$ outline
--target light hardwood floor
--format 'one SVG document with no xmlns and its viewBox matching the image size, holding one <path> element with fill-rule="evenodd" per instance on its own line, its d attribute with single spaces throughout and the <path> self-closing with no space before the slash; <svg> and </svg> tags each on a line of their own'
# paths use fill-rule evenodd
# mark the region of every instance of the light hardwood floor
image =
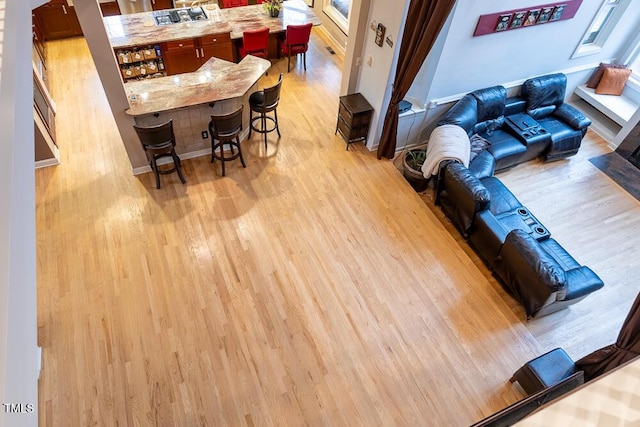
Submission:
<svg viewBox="0 0 640 427">
<path fill-rule="evenodd" d="M 507 382 L 514 370 L 546 349 L 561 345 L 577 356 L 612 340 L 627 309 L 638 273 L 638 203 L 591 166 L 585 158 L 607 150 L 600 139 L 590 136 L 578 157 L 562 163 L 524 165 L 500 176 L 575 256 L 603 276 L 608 286 L 569 310 L 525 324 L 521 307 L 499 287 L 428 199 L 414 193 L 390 161 L 379 161 L 359 144 L 346 151 L 343 141 L 334 134 L 342 58 L 325 50 L 326 42 L 314 31 L 306 74 L 300 68 L 285 75 L 279 115 L 283 137 L 279 141 L 271 134 L 266 152 L 258 137 L 243 143 L 247 169 L 235 162 L 228 165 L 226 178 L 205 157 L 182 162 L 188 183 L 182 186 L 175 175 L 163 176 L 163 187 L 156 191 L 151 173 L 134 178 L 83 38 L 49 43 L 50 88 L 58 106 L 57 126 L 61 165 L 36 171 L 39 343 L 44 350 L 39 403 L 41 425 L 158 426 L 227 425 L 467 425 L 523 397 L 521 391 Z M 281 60 L 260 83 L 270 85 L 287 66 Z"/>
</svg>

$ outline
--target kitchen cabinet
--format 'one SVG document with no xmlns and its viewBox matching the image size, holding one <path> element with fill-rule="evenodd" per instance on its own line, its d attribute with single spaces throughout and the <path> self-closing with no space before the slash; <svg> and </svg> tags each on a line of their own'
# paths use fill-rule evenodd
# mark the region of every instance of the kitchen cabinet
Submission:
<svg viewBox="0 0 640 427">
<path fill-rule="evenodd" d="M 122 14 L 121 13 L 119 6 L 117 1 L 111 1 L 109 2 L 100 2 L 100 7 L 103 17 L 118 15 Z"/>
<path fill-rule="evenodd" d="M 37 8 L 33 11 L 41 27 L 44 41 L 78 36 L 82 36 L 82 32 L 74 6 L 69 6 L 66 0 L 52 0 L 46 4 Z"/>
<path fill-rule="evenodd" d="M 42 63 L 46 63 L 46 52 L 44 38 L 44 33 L 40 22 L 36 14 L 32 12 L 32 41 L 35 48 L 39 56 Z"/>
<path fill-rule="evenodd" d="M 199 43 L 201 48 L 200 57 L 202 64 L 203 64 L 212 57 L 223 59 L 234 63 L 234 57 L 233 53 L 234 51 L 229 32 L 224 34 L 215 34 L 207 36 L 204 36 L 199 39 Z"/>
<path fill-rule="evenodd" d="M 192 72 L 198 69 L 201 65 L 199 45 L 196 46 L 197 39 L 186 39 L 184 40 L 165 42 L 163 45 L 163 58 L 165 63 L 165 67 L 168 75 L 172 75 L 181 73 Z"/>
<path fill-rule="evenodd" d="M 167 74 L 170 75 L 188 72 L 194 72 L 202 65 L 212 57 L 218 58 L 233 62 L 233 48 L 230 36 L 230 33 L 220 33 L 201 37 L 196 39 L 188 39 L 168 42 L 164 42 L 162 50 Z"/>
<path fill-rule="evenodd" d="M 152 9 L 154 10 L 171 9 L 173 8 L 173 1 L 171 0 L 151 0 Z"/>
</svg>

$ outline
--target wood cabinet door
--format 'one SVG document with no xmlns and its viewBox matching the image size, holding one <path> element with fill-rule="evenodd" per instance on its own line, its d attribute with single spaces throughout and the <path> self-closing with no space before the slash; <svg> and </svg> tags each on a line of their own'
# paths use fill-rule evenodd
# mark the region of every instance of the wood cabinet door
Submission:
<svg viewBox="0 0 640 427">
<path fill-rule="evenodd" d="M 35 9 L 34 12 L 41 26 L 43 36 L 45 41 L 77 36 L 83 35 L 74 8 L 67 5 L 66 1 L 54 0 Z"/>
<path fill-rule="evenodd" d="M 33 43 L 36 48 L 39 55 L 43 63 L 46 63 L 46 52 L 44 40 L 44 35 L 42 27 L 38 18 L 36 14 L 32 12 L 32 35 Z"/>
<path fill-rule="evenodd" d="M 201 37 L 198 41 L 201 47 L 201 63 L 203 64 L 212 57 L 223 59 L 232 62 L 234 61 L 233 48 L 229 33 L 225 33 L 223 34 L 215 34 Z"/>
<path fill-rule="evenodd" d="M 171 75 L 188 72 L 196 71 L 201 66 L 200 57 L 200 51 L 198 46 L 196 46 L 196 40 L 191 39 L 189 40 L 184 40 L 167 42 L 162 46 L 163 58 L 167 75 Z"/>
<path fill-rule="evenodd" d="M 173 1 L 171 0 L 151 0 L 152 8 L 154 10 L 168 9 L 172 9 L 173 7 Z"/>
<path fill-rule="evenodd" d="M 68 18 L 68 7 L 62 4 L 49 3 L 51 4 L 46 4 L 34 10 L 34 12 L 37 16 L 42 28 L 45 40 L 53 40 L 68 37 L 72 34 Z"/>
<path fill-rule="evenodd" d="M 117 1 L 111 1 L 113 2 L 104 3 L 100 3 L 100 6 L 103 17 L 119 15 L 121 14 L 121 9 L 120 11 L 119 5 Z"/>
<path fill-rule="evenodd" d="M 68 7 L 68 18 L 71 34 L 71 36 L 82 36 L 83 34 L 74 6 Z"/>
</svg>

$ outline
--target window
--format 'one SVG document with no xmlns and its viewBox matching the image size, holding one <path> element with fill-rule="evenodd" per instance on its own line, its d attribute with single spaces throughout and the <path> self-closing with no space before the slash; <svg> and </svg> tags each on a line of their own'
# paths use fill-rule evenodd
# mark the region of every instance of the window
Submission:
<svg viewBox="0 0 640 427">
<path fill-rule="evenodd" d="M 631 68 L 634 74 L 640 78 L 640 55 L 636 55 L 636 57 L 628 64 L 628 68 Z"/>
<path fill-rule="evenodd" d="M 348 31 L 348 26 L 349 14 L 351 6 L 351 0 L 324 0 L 324 5 L 323 9 L 325 13 L 329 16 L 346 35 Z"/>
<path fill-rule="evenodd" d="M 626 8 L 630 0 L 604 0 L 602 5 L 581 41 L 578 47 L 574 53 L 573 58 L 596 53 L 601 50 L 609 35 L 614 28 L 617 22 Z"/>
<path fill-rule="evenodd" d="M 632 75 L 630 80 L 636 84 L 636 85 L 640 85 L 640 32 L 635 38 L 635 39 L 630 45 L 627 51 L 622 57 L 621 63 L 623 63 L 632 70 Z"/>
<path fill-rule="evenodd" d="M 344 17 L 344 19 L 348 19 L 349 11 L 351 3 L 351 1 L 349 0 L 331 0 L 331 7 L 333 7 L 340 15 Z"/>
</svg>

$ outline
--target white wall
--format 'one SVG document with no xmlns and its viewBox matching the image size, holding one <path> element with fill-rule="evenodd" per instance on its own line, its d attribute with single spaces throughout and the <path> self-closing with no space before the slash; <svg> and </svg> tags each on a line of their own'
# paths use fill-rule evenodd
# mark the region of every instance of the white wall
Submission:
<svg viewBox="0 0 640 427">
<path fill-rule="evenodd" d="M 359 77 L 355 92 L 360 92 L 372 106 L 374 110 L 367 147 L 371 149 L 378 144 L 382 129 L 383 120 L 390 97 L 400 43 L 401 32 L 409 0 L 397 0 L 393 1 L 379 0 L 371 0 L 363 48 L 361 53 L 362 63 L 360 67 Z M 393 48 L 385 43 L 380 47 L 374 43 L 376 32 L 369 27 L 374 22 L 383 24 L 386 28 L 385 38 L 390 37 L 393 42 Z M 369 65 L 369 58 L 373 59 L 373 64 Z"/>
<path fill-rule="evenodd" d="M 601 53 L 573 59 L 571 57 L 600 6 L 601 1 L 584 1 L 573 19 L 474 37 L 473 34 L 479 15 L 520 8 L 525 9 L 531 6 L 530 0 L 494 0 L 479 2 L 460 2 L 454 12 L 453 17 L 431 86 L 423 88 L 422 93 L 428 93 L 428 98 L 432 99 L 469 91 L 497 84 L 501 84 L 551 72 L 569 69 L 616 57 L 620 53 L 621 43 L 628 39 L 634 26 L 619 24 Z M 627 10 L 623 22 L 637 22 L 639 17 L 638 10 L 638 1 Z"/>
<path fill-rule="evenodd" d="M 3 38 L 2 77 L 0 81 L 0 126 L 2 130 L 0 165 L 0 256 L 0 403 L 32 405 L 33 413 L 6 414 L 4 408 L 0 406 L 0 425 L 15 426 L 37 426 L 37 378 L 39 365 L 37 343 L 35 256 L 35 194 L 31 56 L 23 53 L 31 51 L 31 8 L 43 3 L 35 1 L 7 1 L 6 5 Z"/>
</svg>

